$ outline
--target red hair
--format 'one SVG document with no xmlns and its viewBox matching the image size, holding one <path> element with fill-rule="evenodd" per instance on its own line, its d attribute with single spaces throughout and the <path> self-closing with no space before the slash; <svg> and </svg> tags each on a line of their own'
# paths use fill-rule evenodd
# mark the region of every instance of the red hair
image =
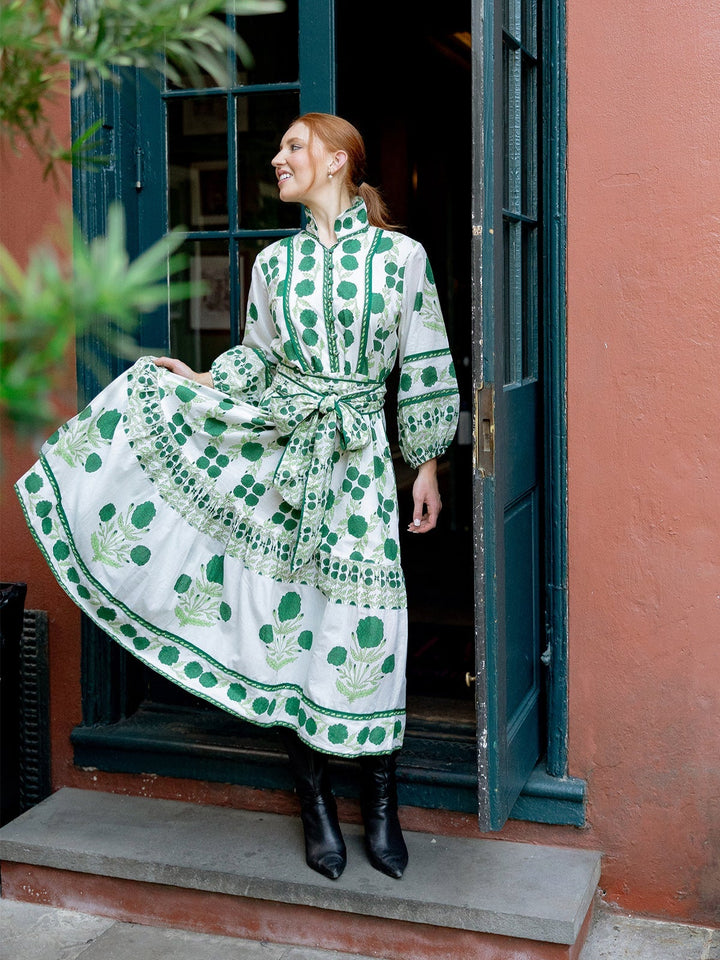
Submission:
<svg viewBox="0 0 720 960">
<path fill-rule="evenodd" d="M 345 176 L 352 196 L 360 195 L 366 204 L 370 225 L 384 229 L 393 229 L 397 227 L 389 221 L 389 211 L 378 190 L 364 182 L 366 170 L 366 151 L 363 139 L 356 127 L 342 118 L 331 114 L 312 112 L 297 117 L 294 123 L 304 123 L 310 131 L 311 136 L 317 136 L 330 151 L 340 150 L 346 153 Z"/>
</svg>

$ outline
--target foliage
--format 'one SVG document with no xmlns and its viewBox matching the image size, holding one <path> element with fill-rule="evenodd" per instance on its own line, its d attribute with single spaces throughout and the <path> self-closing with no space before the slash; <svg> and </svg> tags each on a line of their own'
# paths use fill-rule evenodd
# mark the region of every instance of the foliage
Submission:
<svg viewBox="0 0 720 960">
<path fill-rule="evenodd" d="M 132 336 L 138 315 L 151 311 L 168 300 L 185 298 L 192 289 L 188 283 L 167 283 L 168 270 L 172 274 L 184 265 L 184 258 L 176 253 L 183 239 L 181 234 L 171 233 L 131 263 L 127 254 L 123 210 L 118 204 L 109 210 L 107 234 L 86 244 L 75 225 L 73 267 L 71 276 L 54 250 L 45 249 L 33 257 L 27 270 L 23 271 L 6 249 L 0 247 L 0 328 L 2 332 L 0 390 L 0 412 L 17 426 L 36 426 L 43 421 L 50 422 L 54 419 L 53 395 L 63 374 L 63 362 L 75 336 L 84 332 L 101 316 L 105 318 L 112 333 L 111 347 L 117 356 L 134 357 L 136 349 Z"/>
<path fill-rule="evenodd" d="M 228 50 L 248 65 L 251 55 L 235 30 L 226 25 L 224 14 L 272 13 L 285 8 L 281 0 L 1 0 L 0 17 L 0 137 L 17 149 L 24 143 L 46 162 L 48 171 L 58 159 L 73 161 L 93 153 L 100 123 L 82 133 L 67 151 L 54 138 L 46 107 L 73 76 L 73 95 L 100 88 L 103 82 L 119 83 L 123 68 L 149 69 L 177 84 L 184 78 L 194 85 L 204 85 L 207 75 L 218 85 L 227 85 Z M 36 427 L 57 417 L 52 401 L 72 340 L 103 317 L 110 332 L 109 349 L 119 356 L 132 357 L 134 350 L 133 334 L 138 316 L 168 301 L 187 297 L 198 290 L 185 283 L 168 283 L 167 278 L 183 266 L 177 251 L 184 237 L 177 230 L 130 263 L 126 251 L 124 217 L 120 206 L 109 213 L 107 236 L 86 244 L 77 226 L 72 226 L 72 256 L 63 257 L 48 247 L 35 250 L 24 272 L 7 250 L 0 246 L 0 415 L 15 426 Z M 72 270 L 63 264 L 72 259 Z"/>
<path fill-rule="evenodd" d="M 45 110 L 59 80 L 67 75 L 69 65 L 74 68 L 74 95 L 82 94 L 88 86 L 97 89 L 103 80 L 117 81 L 117 68 L 151 69 L 178 84 L 184 74 L 192 85 L 201 85 L 203 70 L 219 85 L 227 85 L 227 50 L 233 50 L 243 63 L 250 63 L 250 51 L 236 32 L 229 28 L 220 14 L 228 11 L 240 15 L 278 11 L 283 5 L 276 0 L 5 0 L 0 7 L 0 117 L 0 133 L 14 143 L 21 137 L 43 156 L 59 154 Z"/>
</svg>

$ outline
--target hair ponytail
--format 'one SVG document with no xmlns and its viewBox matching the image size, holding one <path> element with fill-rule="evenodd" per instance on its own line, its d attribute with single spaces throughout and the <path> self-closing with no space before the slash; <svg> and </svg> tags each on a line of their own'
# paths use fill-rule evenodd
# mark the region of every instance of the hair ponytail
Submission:
<svg viewBox="0 0 720 960">
<path fill-rule="evenodd" d="M 366 165 L 366 151 L 363 139 L 358 130 L 349 122 L 332 114 L 318 113 L 308 113 L 298 117 L 294 122 L 304 123 L 309 129 L 312 136 L 317 136 L 330 151 L 340 150 L 347 154 L 346 173 L 347 184 L 352 197 L 359 195 L 366 204 L 370 225 L 388 230 L 397 229 L 397 225 L 390 222 L 388 209 L 379 191 L 364 181 Z"/>
<path fill-rule="evenodd" d="M 397 229 L 398 225 L 391 223 L 389 219 L 389 212 L 386 204 L 378 190 L 361 180 L 361 183 L 355 187 L 357 194 L 361 196 L 366 205 L 369 223 L 373 226 L 388 230 Z"/>
</svg>

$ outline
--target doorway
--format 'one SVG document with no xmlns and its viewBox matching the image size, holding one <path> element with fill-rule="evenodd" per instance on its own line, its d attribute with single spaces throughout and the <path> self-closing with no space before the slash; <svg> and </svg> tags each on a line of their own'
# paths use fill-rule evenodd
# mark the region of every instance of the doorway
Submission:
<svg viewBox="0 0 720 960">
<path fill-rule="evenodd" d="M 454 0 L 434 8 L 432 17 L 418 17 L 416 5 L 407 1 L 390 4 L 367 0 L 360 22 L 352 5 L 336 3 L 337 85 L 337 113 L 355 124 L 366 139 L 369 161 L 368 182 L 380 187 L 395 223 L 426 248 L 437 283 L 461 393 L 461 416 L 457 438 L 438 466 L 443 507 L 437 530 L 424 538 L 401 532 L 401 548 L 408 593 L 409 632 L 408 673 L 408 722 L 439 717 L 474 728 L 474 622 L 472 518 L 471 355 L 471 271 L 469 234 L 471 202 L 471 59 L 470 2 Z M 402 463 L 396 442 L 393 447 L 403 532 L 411 516 L 414 471 Z M 390 434 L 393 439 L 395 411 L 391 388 L 386 409 Z M 364 24 L 372 24 L 373 36 L 363 36 Z"/>
<path fill-rule="evenodd" d="M 299 226 L 274 219 L 263 191 L 252 192 L 278 134 L 299 111 L 324 110 L 347 116 L 366 136 L 370 162 L 368 182 L 382 186 L 394 219 L 427 249 L 437 281 L 460 385 L 462 408 L 458 437 L 442 461 L 440 476 L 444 507 L 438 530 L 428 537 L 407 536 L 402 544 L 409 599 L 408 736 L 402 758 L 406 803 L 471 811 L 480 799 L 505 791 L 507 812 L 541 751 L 544 734 L 543 674 L 540 661 L 546 635 L 542 619 L 543 411 L 541 314 L 555 323 L 548 305 L 531 312 L 525 305 L 549 298 L 540 288 L 547 269 L 538 242 L 545 235 L 542 202 L 534 213 L 526 205 L 541 179 L 539 117 L 550 113 L 539 101 L 539 11 L 535 0 L 449 0 L 423 19 L 409 0 L 384 5 L 368 0 L 359 18 L 343 0 L 288 0 L 283 18 L 288 48 L 298 39 L 299 58 L 270 56 L 267 75 L 242 76 L 231 87 L 160 90 L 139 78 L 135 99 L 113 94 L 117 117 L 136 119 L 138 139 L 126 148 L 127 164 L 118 162 L 114 190 L 138 219 L 137 249 L 142 249 L 177 222 L 189 221 L 188 252 L 200 275 L 215 279 L 222 260 L 226 287 L 217 292 L 222 305 L 207 322 L 192 307 L 157 318 L 175 353 L 214 354 L 242 336 L 248 269 L 257 248 Z M 273 787 L 283 783 L 268 736 L 169 684 L 117 650 L 105 647 L 95 627 L 84 624 L 83 723 L 73 734 L 78 764 Z M 497 474 L 479 481 L 472 460 L 472 412 L 478 397 L 478 376 L 494 382 L 498 414 Z M 528 464 L 536 465 L 531 512 L 524 509 L 513 485 Z M 259 17 L 252 47 L 259 64 L 278 35 Z M 395 462 L 402 510 L 408 512 L 413 474 L 398 456 Z M 135 150 L 141 150 L 155 189 L 134 189 Z M 494 591 L 488 619 L 475 615 L 481 575 Z M 77 204 L 92 212 L 99 205 L 88 176 Z M 217 186 L 226 168 L 227 214 L 217 207 Z M 474 557 L 479 530 L 486 539 L 488 564 Z M 482 697 L 466 684 L 477 666 Z M 482 223 L 495 238 L 478 250 Z M 523 742 L 522 765 L 505 745 Z M 247 33 L 257 18 L 238 19 L 237 30 Z M 478 287 L 494 298 L 494 305 L 478 304 Z M 478 511 L 478 488 L 483 485 L 486 512 Z M 476 767 L 480 744 L 485 752 L 485 769 Z M 84 101 L 75 112 L 95 116 Z M 387 410 L 391 430 L 394 410 L 391 398 Z M 248 157 L 259 164 L 247 173 Z M 476 709 L 482 732 L 476 737 Z M 219 313 L 229 317 L 220 330 Z"/>
</svg>

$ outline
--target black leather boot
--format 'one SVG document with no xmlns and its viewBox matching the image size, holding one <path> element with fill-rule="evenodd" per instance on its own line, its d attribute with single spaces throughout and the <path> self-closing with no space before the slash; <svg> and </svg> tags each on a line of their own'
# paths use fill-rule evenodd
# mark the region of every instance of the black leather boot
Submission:
<svg viewBox="0 0 720 960">
<path fill-rule="evenodd" d="M 301 816 L 305 837 L 306 859 L 308 866 L 331 879 L 338 879 L 346 865 L 346 847 L 340 830 L 335 800 L 331 790 L 328 773 L 328 757 L 306 746 L 292 731 L 282 731 L 281 737 L 290 761 L 290 765 L 301 807 Z"/>
<path fill-rule="evenodd" d="M 365 842 L 369 860 L 375 868 L 393 878 L 400 879 L 408 863 L 408 853 L 398 817 L 397 796 L 394 755 L 382 756 L 367 756 L 361 758 L 361 807 L 365 830 Z"/>
</svg>

